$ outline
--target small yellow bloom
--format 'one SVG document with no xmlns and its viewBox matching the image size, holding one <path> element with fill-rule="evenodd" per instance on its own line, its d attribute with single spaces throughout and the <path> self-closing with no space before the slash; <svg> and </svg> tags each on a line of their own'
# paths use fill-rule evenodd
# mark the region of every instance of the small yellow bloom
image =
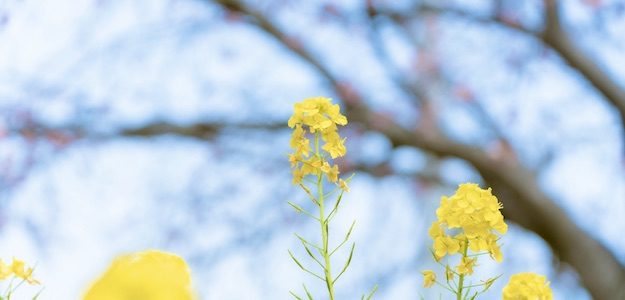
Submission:
<svg viewBox="0 0 625 300">
<path fill-rule="evenodd" d="M 545 276 L 543 276 L 533 273 L 519 273 L 512 276 L 511 277 L 508 284 L 503 288 L 503 300 L 552 300 L 553 298 L 552 291 Z"/>
<path fill-rule="evenodd" d="M 431 270 L 426 270 L 422 272 L 422 274 L 424 278 L 423 286 L 426 288 L 428 288 L 432 286 L 436 281 L 436 274 Z"/>
<path fill-rule="evenodd" d="M 292 168 L 296 167 L 298 162 L 300 161 L 300 157 L 298 155 L 294 154 L 289 154 L 289 161 Z"/>
<path fill-rule="evenodd" d="M 0 280 L 4 280 L 11 276 L 13 274 L 12 270 L 10 266 L 6 264 L 0 258 Z"/>
<path fill-rule="evenodd" d="M 434 221 L 431 225 L 431 226 L 428 232 L 429 236 L 433 239 L 444 236 L 445 234 L 444 230 L 441 227 L 440 222 L 436 221 Z"/>
<path fill-rule="evenodd" d="M 10 267 L 12 273 L 17 277 L 28 282 L 30 284 L 40 284 L 37 280 L 32 277 L 32 274 L 34 270 L 30 267 L 26 267 L 24 262 L 21 260 L 14 258 L 13 259 L 12 263 Z"/>
<path fill-rule="evenodd" d="M 323 139 L 327 142 L 323 145 L 322 149 L 329 153 L 333 159 L 335 158 L 344 156 L 346 153 L 346 148 L 344 144 L 345 140 L 340 137 L 337 132 L 332 132 Z"/>
<path fill-rule="evenodd" d="M 456 267 L 458 273 L 461 274 L 465 274 L 469 275 L 473 273 L 473 268 L 476 262 L 477 258 L 462 257 L 460 264 Z"/>
<path fill-rule="evenodd" d="M 293 172 L 293 176 L 292 183 L 296 185 L 301 183 L 303 179 L 304 173 L 300 170 L 302 169 L 294 169 Z"/>
<path fill-rule="evenodd" d="M 442 236 L 435 239 L 434 246 L 434 251 L 436 256 L 440 258 L 448 254 L 451 255 L 460 252 L 460 245 L 459 241 L 449 236 Z"/>
<path fill-rule="evenodd" d="M 176 255 L 154 250 L 149 250 L 144 252 L 120 256 L 116 258 L 105 273 L 93 283 L 83 298 L 85 300 L 189 300 L 194 298 L 191 288 L 191 281 L 189 268 L 183 259 Z"/>
<path fill-rule="evenodd" d="M 488 250 L 490 254 L 490 255 L 495 261 L 500 262 L 503 260 L 503 255 L 499 246 L 494 239 L 488 242 Z"/>
<path fill-rule="evenodd" d="M 337 165 L 335 165 L 328 169 L 328 170 L 326 173 L 327 177 L 330 182 L 336 183 L 338 180 L 339 170 Z"/>
<path fill-rule="evenodd" d="M 339 179 L 339 188 L 343 190 L 345 192 L 349 192 L 349 188 L 346 181 L 342 179 Z"/>
</svg>

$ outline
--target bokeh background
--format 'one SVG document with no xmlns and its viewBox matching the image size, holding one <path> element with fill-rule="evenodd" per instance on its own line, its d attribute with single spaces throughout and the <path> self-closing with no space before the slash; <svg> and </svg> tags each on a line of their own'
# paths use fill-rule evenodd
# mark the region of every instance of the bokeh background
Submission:
<svg viewBox="0 0 625 300">
<path fill-rule="evenodd" d="M 291 184 L 287 155 L 290 130 L 285 125 L 295 102 L 310 96 L 327 95 L 340 104 L 351 123 L 340 131 L 347 139 L 348 155 L 339 162 L 344 174 L 356 173 L 332 231 L 342 233 L 356 218 L 356 253 L 349 270 L 337 285 L 340 299 L 356 299 L 377 282 L 380 288 L 375 299 L 438 299 L 439 291 L 422 289 L 420 271 L 436 267 L 428 252 L 427 230 L 441 195 L 450 195 L 459 183 L 471 181 L 492 187 L 502 202 L 511 230 L 503 239 L 504 263 L 481 263 L 476 278 L 504 274 L 486 298 L 499 299 L 502 286 L 514 272 L 531 271 L 548 275 L 558 299 L 623 299 L 625 284 L 625 187 L 623 143 L 625 120 L 625 2 L 616 0 L 474 0 L 470 1 L 326 0 L 305 1 L 287 0 L 84 0 L 4 0 L 0 2 L 0 240 L 2 259 L 18 256 L 37 265 L 36 273 L 45 286 L 41 299 L 77 299 L 118 253 L 157 248 L 178 253 L 190 263 L 197 292 L 205 299 L 286 299 L 305 282 L 318 292 L 323 289 L 289 260 L 287 248 L 303 255 L 293 232 L 314 238 L 317 227 L 288 207 L 287 200 L 306 204 L 304 194 Z"/>
</svg>

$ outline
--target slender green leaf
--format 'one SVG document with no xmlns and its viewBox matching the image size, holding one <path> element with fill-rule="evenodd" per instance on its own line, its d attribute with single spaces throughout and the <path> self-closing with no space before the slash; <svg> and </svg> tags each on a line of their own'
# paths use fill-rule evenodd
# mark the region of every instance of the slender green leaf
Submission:
<svg viewBox="0 0 625 300">
<path fill-rule="evenodd" d="M 292 207 L 294 208 L 297 213 L 302 213 L 318 221 L 320 220 L 318 218 L 307 211 L 300 206 L 290 201 L 286 202 Z"/>
<path fill-rule="evenodd" d="M 319 201 L 316 198 L 308 188 L 304 185 L 300 183 L 300 187 L 304 190 L 309 197 L 311 201 L 317 205 L 318 206 L 320 205 Z"/>
<path fill-rule="evenodd" d="M 314 300 L 311 294 L 305 285 L 304 283 L 303 286 L 303 287 L 309 300 Z"/>
<path fill-rule="evenodd" d="M 304 267 L 295 257 L 290 250 L 288 252 L 291 257 L 298 266 L 304 271 L 320 279 L 320 280 L 324 281 L 326 280 L 322 277 Z"/>
<path fill-rule="evenodd" d="M 323 249 L 319 246 L 315 244 L 309 242 L 304 238 L 298 234 L 296 233 L 293 234 L 301 241 L 305 243 L 310 246 L 319 250 L 321 250 Z"/>
<path fill-rule="evenodd" d="M 305 300 L 299 296 L 292 291 L 289 291 L 290 294 L 298 300 Z"/>
<path fill-rule="evenodd" d="M 350 264 L 353 257 L 353 255 L 355 247 L 355 243 L 353 243 L 351 248 L 349 256 L 342 270 L 332 282 L 333 285 L 341 276 L 346 270 Z"/>
<path fill-rule="evenodd" d="M 325 270 L 325 267 L 317 257 L 315 256 L 307 245 L 307 241 L 300 239 L 300 241 L 308 254 L 315 262 L 317 262 L 322 269 Z"/>
<path fill-rule="evenodd" d="M 344 192 L 345 191 L 341 191 L 341 192 L 338 197 L 336 202 L 328 216 L 328 220 L 331 220 L 337 212 L 343 196 Z"/>
<path fill-rule="evenodd" d="M 370 292 L 365 299 L 367 300 L 371 300 L 373 296 L 376 292 L 378 288 L 378 287 L 377 283 Z"/>
<path fill-rule="evenodd" d="M 344 239 L 335 249 L 331 251 L 330 256 L 331 256 L 348 241 L 353 231 L 356 221 L 354 220 L 347 233 Z"/>
</svg>

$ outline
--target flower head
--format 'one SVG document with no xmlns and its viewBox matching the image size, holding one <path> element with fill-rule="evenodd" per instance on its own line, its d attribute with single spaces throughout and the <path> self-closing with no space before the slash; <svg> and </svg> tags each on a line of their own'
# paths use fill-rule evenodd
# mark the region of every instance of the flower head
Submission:
<svg viewBox="0 0 625 300">
<path fill-rule="evenodd" d="M 94 282 L 85 295 L 83 300 L 134 300 L 138 299 L 151 300 L 188 300 L 193 299 L 191 287 L 191 281 L 189 269 L 184 260 L 176 255 L 154 250 L 119 256 L 113 262 L 109 268 L 99 279 Z"/>
<path fill-rule="evenodd" d="M 289 159 L 293 172 L 293 184 L 300 184 L 302 180 L 305 176 L 310 174 L 314 175 L 325 174 L 328 180 L 340 186 L 343 190 L 347 190 L 347 186 L 339 181 L 339 171 L 338 166 L 330 164 L 324 155 L 329 155 L 333 159 L 346 155 L 345 139 L 340 137 L 337 125 L 346 125 L 347 121 L 346 117 L 340 113 L 340 108 L 338 104 L 333 104 L 329 98 L 321 97 L 308 98 L 294 105 L 294 113 L 289 119 L 288 124 L 293 130 L 290 143 L 293 153 L 289 155 Z M 307 131 L 314 135 L 314 140 L 315 148 L 311 156 L 311 140 L 308 136 Z M 326 154 L 319 153 L 318 142 L 321 140 L 324 144 L 320 147 Z"/>
<path fill-rule="evenodd" d="M 502 205 L 492 193 L 490 189 L 482 189 L 476 184 L 469 183 L 460 185 L 455 194 L 450 197 L 442 197 L 440 206 L 436 212 L 438 220 L 433 223 L 428 234 L 434 239 L 434 248 L 438 257 L 447 254 L 453 254 L 457 251 L 455 246 L 449 247 L 454 239 L 460 242 L 468 242 L 469 249 L 475 252 L 488 251 L 496 261 L 502 261 L 502 255 L 497 242 L 499 235 L 507 233 L 507 226 L 500 211 Z M 453 237 L 447 235 L 445 229 L 460 229 L 461 233 Z"/>
<path fill-rule="evenodd" d="M 553 298 L 552 291 L 545 276 L 543 276 L 533 273 L 519 273 L 511 276 L 509 283 L 503 288 L 503 300 L 552 300 Z"/>
<path fill-rule="evenodd" d="M 436 274 L 431 270 L 426 270 L 422 272 L 422 274 L 424 278 L 423 286 L 426 288 L 428 288 L 432 286 L 436 281 Z"/>
</svg>

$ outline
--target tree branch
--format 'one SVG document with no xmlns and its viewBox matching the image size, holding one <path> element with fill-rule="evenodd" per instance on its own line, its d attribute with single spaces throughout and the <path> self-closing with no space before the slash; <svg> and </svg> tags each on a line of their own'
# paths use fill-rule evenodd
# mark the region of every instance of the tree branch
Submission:
<svg viewBox="0 0 625 300">
<path fill-rule="evenodd" d="M 221 122 L 204 122 L 187 125 L 177 125 L 172 123 L 162 122 L 158 122 L 135 128 L 124 129 L 117 135 L 133 137 L 150 137 L 162 135 L 175 135 L 205 140 L 213 138 L 223 130 L 232 129 L 246 129 L 269 130 L 275 130 L 284 129 L 284 125 L 282 122 L 268 123 L 235 123 L 229 124 Z"/>
<path fill-rule="evenodd" d="M 578 71 L 617 111 L 621 119 L 621 128 L 625 135 L 625 88 L 620 85 L 601 68 L 599 63 L 582 50 L 574 41 L 562 25 L 559 10 L 559 0 L 544 0 L 545 8 L 545 27 L 542 32 L 529 29 L 524 27 L 519 23 L 508 20 L 499 15 L 491 16 L 479 16 L 460 9 L 423 4 L 416 7 L 409 14 L 389 11 L 377 11 L 376 13 L 388 16 L 397 21 L 405 21 L 424 14 L 451 15 L 485 24 L 492 24 L 500 26 L 536 39 L 545 46 L 553 50 L 572 68 Z"/>
<path fill-rule="evenodd" d="M 600 64 L 585 53 L 575 43 L 568 32 L 563 28 L 560 17 L 558 1 L 554 0 L 545 0 L 545 29 L 541 36 L 542 40 L 560 55 L 567 63 L 571 67 L 579 71 L 618 112 L 621 118 L 621 129 L 625 132 L 625 89 L 621 86 L 600 67 Z"/>
</svg>

